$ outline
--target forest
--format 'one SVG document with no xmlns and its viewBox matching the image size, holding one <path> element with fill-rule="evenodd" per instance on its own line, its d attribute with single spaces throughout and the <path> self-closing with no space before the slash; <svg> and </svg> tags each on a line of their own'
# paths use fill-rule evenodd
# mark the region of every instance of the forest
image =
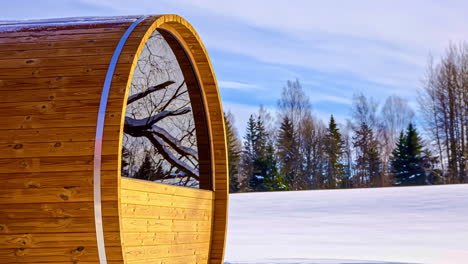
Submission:
<svg viewBox="0 0 468 264">
<path fill-rule="evenodd" d="M 361 93 L 353 96 L 348 119 L 343 123 L 338 123 L 331 114 L 325 123 L 313 114 L 311 103 L 298 79 L 287 82 L 278 101 L 275 116 L 260 105 L 258 112 L 250 115 L 244 135 L 241 139 L 234 125 L 235 117 L 229 112 L 225 114 L 231 192 L 249 192 L 377 187 L 468 183 L 468 43 L 450 44 L 445 53 L 435 62 L 431 58 L 416 98 L 410 98 L 418 102 L 417 110 L 411 107 L 408 99 L 395 95 L 388 96 L 382 103 Z"/>
</svg>

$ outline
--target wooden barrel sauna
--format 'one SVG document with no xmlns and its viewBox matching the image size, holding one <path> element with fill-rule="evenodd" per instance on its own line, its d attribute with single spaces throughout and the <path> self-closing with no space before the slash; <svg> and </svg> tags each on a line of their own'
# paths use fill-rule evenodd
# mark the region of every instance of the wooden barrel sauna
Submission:
<svg viewBox="0 0 468 264">
<path fill-rule="evenodd" d="M 198 35 L 188 22 L 176 15 L 153 15 L 121 17 L 94 17 L 0 22 L 0 263 L 97 263 L 101 264 L 134 263 L 223 263 L 227 219 L 228 185 L 226 144 L 223 113 L 214 73 L 207 53 Z M 169 120 L 167 124 L 159 125 L 162 120 Z M 171 134 L 172 129 L 179 129 L 177 134 Z M 181 186 L 189 183 L 197 188 Z"/>
</svg>

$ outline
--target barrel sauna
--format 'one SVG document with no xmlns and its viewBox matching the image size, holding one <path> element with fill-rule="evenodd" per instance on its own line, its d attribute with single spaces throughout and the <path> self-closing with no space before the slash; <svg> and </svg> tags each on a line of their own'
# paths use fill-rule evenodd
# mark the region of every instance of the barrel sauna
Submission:
<svg viewBox="0 0 468 264">
<path fill-rule="evenodd" d="M 101 264 L 140 263 L 223 263 L 227 219 L 228 185 L 226 143 L 223 113 L 214 73 L 207 53 L 198 35 L 189 23 L 177 15 L 150 15 L 146 16 L 100 17 L 14 21 L 0 21 L 0 251 L 0 263 L 97 263 Z"/>
</svg>

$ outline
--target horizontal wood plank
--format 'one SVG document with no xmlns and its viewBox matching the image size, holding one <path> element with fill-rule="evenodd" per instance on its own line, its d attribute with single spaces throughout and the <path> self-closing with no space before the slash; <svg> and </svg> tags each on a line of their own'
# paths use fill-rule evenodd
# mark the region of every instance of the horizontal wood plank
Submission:
<svg viewBox="0 0 468 264">
<path fill-rule="evenodd" d="M 21 219 L 0 219 L 0 234 L 12 234 L 43 233 L 79 233 L 84 232 L 91 233 L 95 232 L 94 216 L 90 218 L 84 217 L 65 217 L 61 218 L 43 218 Z M 106 224 L 107 231 L 119 231 L 119 221 L 118 217 L 104 217 L 102 221 Z"/>
<path fill-rule="evenodd" d="M 0 219 L 24 219 L 47 218 L 70 218 L 85 217 L 90 218 L 94 217 L 94 202 L 76 202 L 72 203 L 37 203 L 7 204 L 0 204 Z M 102 209 L 103 216 L 116 217 L 118 208 L 117 203 L 110 201 L 102 201 Z"/>
<path fill-rule="evenodd" d="M 91 126 L 86 127 L 72 127 L 50 128 L 15 129 L 5 130 L 1 130 L 2 136 L 0 139 L 0 144 L 9 143 L 24 143 L 67 142 L 75 142 L 94 141 L 96 136 L 96 128 Z M 111 134 L 119 135 L 120 131 L 120 126 L 105 126 L 105 133 L 110 135 Z"/>
<path fill-rule="evenodd" d="M 4 234 L 0 235 L 0 249 L 11 248 L 45 248 L 68 247 L 77 247 L 81 246 L 90 247 L 96 246 L 96 234 L 93 232 L 89 233 L 37 233 L 15 234 Z M 120 232 L 105 232 L 106 246 L 120 246 Z"/>
<path fill-rule="evenodd" d="M 183 197 L 189 197 L 193 198 L 202 199 L 213 200 L 213 193 L 212 191 L 196 189 L 184 187 L 165 184 L 150 182 L 136 179 L 126 178 L 122 178 L 122 189 L 138 191 L 161 194 L 182 196 Z"/>
</svg>

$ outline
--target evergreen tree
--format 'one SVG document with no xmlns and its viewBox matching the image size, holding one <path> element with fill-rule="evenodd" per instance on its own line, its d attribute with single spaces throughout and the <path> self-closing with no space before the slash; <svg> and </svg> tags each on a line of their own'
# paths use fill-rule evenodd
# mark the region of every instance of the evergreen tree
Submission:
<svg viewBox="0 0 468 264">
<path fill-rule="evenodd" d="M 278 138 L 278 159 L 281 164 L 280 169 L 280 173 L 285 179 L 288 188 L 295 190 L 297 190 L 301 183 L 298 182 L 298 178 L 300 167 L 299 165 L 301 161 L 300 160 L 298 148 L 298 144 L 296 140 L 296 134 L 294 130 L 293 124 L 289 118 L 290 117 L 285 116 L 282 121 L 279 131 Z"/>
<path fill-rule="evenodd" d="M 394 175 L 395 183 L 399 184 L 403 181 L 405 177 L 406 169 L 405 167 L 407 162 L 406 143 L 406 139 L 405 132 L 401 131 L 395 148 L 392 153 L 391 165 L 393 174 Z"/>
<path fill-rule="evenodd" d="M 266 175 L 268 176 L 265 183 L 267 189 L 271 191 L 285 191 L 289 190 L 284 177 L 279 173 L 277 163 L 277 159 L 274 146 L 272 142 L 268 143 L 266 155 L 267 153 L 266 159 L 268 160 L 267 165 L 266 167 L 267 171 Z"/>
<path fill-rule="evenodd" d="M 332 115 L 330 119 L 329 126 L 327 130 L 326 139 L 325 137 L 326 143 L 325 147 L 326 151 L 326 188 L 332 189 L 337 187 L 341 184 L 340 181 L 344 174 L 344 167 L 342 163 L 341 158 L 343 154 L 343 149 L 344 143 L 336 123 Z"/>
<path fill-rule="evenodd" d="M 425 175 L 424 170 L 422 167 L 422 149 L 421 140 L 417 132 L 412 123 L 410 123 L 407 131 L 406 138 L 407 144 L 406 142 L 407 153 L 406 151 L 407 159 L 408 163 L 407 164 L 408 178 L 409 184 L 419 184 L 417 185 L 425 184 Z"/>
<path fill-rule="evenodd" d="M 251 115 L 248 121 L 246 131 L 244 138 L 244 141 L 241 162 L 241 168 L 243 179 L 242 186 L 244 186 L 244 189 L 250 191 L 250 181 L 253 176 L 254 170 L 254 146 L 256 139 L 256 123 L 253 115 Z"/>
<path fill-rule="evenodd" d="M 138 179 L 149 180 L 154 180 L 154 177 L 155 179 L 157 173 L 153 165 L 153 162 L 151 158 L 151 154 L 148 152 L 146 152 L 144 159 L 140 167 L 134 175 L 134 178 Z"/>
<path fill-rule="evenodd" d="M 267 148 L 267 134 L 264 127 L 263 120 L 258 116 L 255 124 L 255 128 L 254 132 L 255 136 L 255 140 L 253 142 L 253 175 L 251 175 L 249 183 L 250 187 L 253 191 L 266 191 L 267 189 L 266 185 L 267 179 L 270 175 L 268 175 L 268 169 Z"/>
<path fill-rule="evenodd" d="M 273 144 L 269 139 L 270 137 L 264 126 L 264 121 L 261 114 L 255 118 L 252 114 L 248 121 L 244 144 L 244 148 L 242 162 L 242 168 L 246 181 L 245 183 L 250 191 L 266 191 L 280 188 L 285 189 L 281 187 L 282 185 L 277 170 L 277 166 L 276 157 Z"/>
<path fill-rule="evenodd" d="M 423 166 L 424 162 L 421 141 L 417 131 L 411 122 L 408 127 L 405 135 L 400 134 L 400 138 L 394 151 L 392 162 L 392 167 L 397 185 L 421 185 L 426 184 L 426 174 Z"/>
<path fill-rule="evenodd" d="M 230 180 L 229 191 L 232 193 L 239 192 L 240 188 L 239 172 L 239 168 L 241 149 L 240 142 L 239 142 L 235 128 L 233 125 L 233 117 L 231 113 L 227 113 L 229 114 L 225 114 L 226 139 L 227 139 L 228 164 L 229 174 L 229 182 Z"/>
</svg>

